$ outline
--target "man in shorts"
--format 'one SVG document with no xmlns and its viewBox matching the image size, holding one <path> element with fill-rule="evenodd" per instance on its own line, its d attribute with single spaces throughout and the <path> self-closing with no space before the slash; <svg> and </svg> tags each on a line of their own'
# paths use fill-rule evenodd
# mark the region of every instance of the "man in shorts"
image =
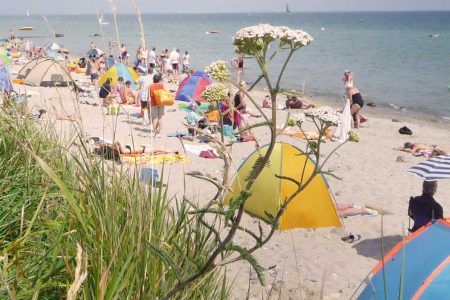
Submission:
<svg viewBox="0 0 450 300">
<path fill-rule="evenodd" d="M 160 134 L 162 127 L 162 117 L 164 114 L 164 106 L 159 106 L 157 105 L 155 96 L 154 91 L 161 89 L 164 89 L 164 85 L 161 81 L 161 76 L 157 74 L 153 76 L 153 84 L 149 87 L 150 93 L 150 97 L 151 101 L 150 106 L 150 114 L 154 132 L 157 138 L 161 138 L 161 134 Z"/>
</svg>

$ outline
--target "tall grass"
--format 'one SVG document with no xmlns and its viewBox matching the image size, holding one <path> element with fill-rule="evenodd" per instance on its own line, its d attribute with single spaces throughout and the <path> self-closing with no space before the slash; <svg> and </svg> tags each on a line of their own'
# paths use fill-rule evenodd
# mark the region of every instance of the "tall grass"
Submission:
<svg viewBox="0 0 450 300">
<path fill-rule="evenodd" d="M 0 115 L 0 298 L 21 299 L 58 299 L 67 297 L 69 289 L 83 299 L 154 299 L 166 294 L 183 279 L 198 271 L 217 246 L 215 237 L 208 228 L 198 223 L 198 218 L 188 213 L 192 209 L 185 199 L 168 198 L 165 188 L 161 184 L 155 190 L 139 181 L 138 171 L 132 172 L 114 168 L 111 163 L 90 154 L 90 150 L 82 135 L 77 136 L 76 146 L 68 148 L 55 143 L 56 139 L 52 126 L 45 127 L 25 118 L 8 114 L 1 110 Z M 175 296 L 182 299 L 228 299 L 230 289 L 220 271 L 214 269 Z M 81 278 L 80 273 L 87 273 L 86 279 Z"/>
</svg>

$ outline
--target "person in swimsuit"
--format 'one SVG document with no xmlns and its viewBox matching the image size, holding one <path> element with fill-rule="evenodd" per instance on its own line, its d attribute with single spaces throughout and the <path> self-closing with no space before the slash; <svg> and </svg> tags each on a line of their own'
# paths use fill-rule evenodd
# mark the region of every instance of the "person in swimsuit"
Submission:
<svg viewBox="0 0 450 300">
<path fill-rule="evenodd" d="M 297 98 L 297 96 L 287 96 L 286 105 L 286 109 L 304 109 L 313 108 L 316 107 L 312 104 L 308 104 Z"/>
<path fill-rule="evenodd" d="M 237 83 L 240 88 L 240 90 L 235 94 L 234 99 L 234 104 L 235 108 L 241 115 L 244 114 L 248 114 L 252 117 L 258 118 L 262 116 L 258 114 L 254 114 L 249 110 L 247 108 L 244 89 L 245 91 L 246 87 L 246 82 L 244 80 L 240 80 L 240 77 L 241 71 L 238 71 L 237 82 Z"/>
<path fill-rule="evenodd" d="M 360 112 L 364 105 L 364 102 L 360 92 L 358 88 L 356 88 L 353 84 L 353 73 L 350 71 L 346 70 L 344 74 L 344 76 L 343 80 L 345 84 L 346 93 L 348 98 L 351 102 L 351 113 L 353 117 L 354 124 L 354 128 L 359 128 L 360 126 Z"/>
<path fill-rule="evenodd" d="M 445 148 L 439 147 L 436 145 L 430 145 L 422 143 L 414 143 L 406 142 L 403 148 L 398 148 L 398 150 L 410 153 L 414 155 L 419 154 L 420 156 L 421 151 L 431 151 L 431 156 L 446 155 L 450 155 L 450 148 Z"/>
</svg>

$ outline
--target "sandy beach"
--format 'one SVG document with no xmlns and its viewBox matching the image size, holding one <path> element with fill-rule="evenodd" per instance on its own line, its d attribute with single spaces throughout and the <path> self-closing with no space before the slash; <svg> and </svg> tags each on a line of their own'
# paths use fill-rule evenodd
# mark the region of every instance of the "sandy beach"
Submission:
<svg viewBox="0 0 450 300">
<path fill-rule="evenodd" d="M 266 286 L 261 286 L 248 264 L 240 262 L 227 266 L 227 272 L 230 282 L 234 282 L 232 298 L 241 300 L 250 289 L 250 299 L 266 298 L 271 293 L 282 299 L 349 299 L 357 288 L 381 257 L 381 237 L 384 236 L 384 251 L 388 251 L 407 234 L 409 220 L 407 213 L 409 197 L 420 195 L 422 179 L 406 171 L 410 167 L 427 159 L 395 150 L 407 141 L 434 144 L 444 147 L 450 147 L 448 122 L 442 119 L 438 121 L 398 110 L 381 109 L 364 106 L 362 113 L 369 120 L 357 131 L 360 137 L 359 143 L 348 143 L 333 154 L 326 168 L 341 179 L 327 176 L 328 183 L 337 203 L 351 203 L 361 206 L 369 205 L 392 213 L 385 216 L 359 216 L 343 219 L 344 228 L 325 228 L 314 230 L 297 229 L 276 233 L 272 240 L 255 254 L 261 265 L 266 269 Z M 81 98 L 79 102 L 67 88 L 46 88 L 15 85 L 17 91 L 26 91 L 32 95 L 28 100 L 28 109 L 45 108 L 49 117 L 53 114 L 75 114 L 82 125 L 83 131 L 88 135 L 119 141 L 124 144 L 144 145 L 149 148 L 153 147 L 183 150 L 183 143 L 199 145 L 199 141 L 190 142 L 165 135 L 177 131 L 188 131 L 184 126 L 186 113 L 182 110 L 166 111 L 163 120 L 162 138 L 151 141 L 150 127 L 142 125 L 142 119 L 138 116 L 139 108 L 135 106 L 124 106 L 118 117 L 107 115 L 98 98 Z M 184 175 L 189 172 L 196 171 L 220 178 L 223 165 L 222 160 L 202 158 L 190 152 L 185 152 L 191 163 L 165 165 L 164 173 L 168 186 L 169 197 L 180 197 L 184 194 L 200 204 L 205 203 L 215 192 L 214 187 L 205 182 Z M 234 143 L 231 151 L 235 170 L 255 148 L 255 142 Z M 440 180 L 435 198 L 444 208 L 444 216 L 448 216 L 447 210 L 450 205 L 450 182 Z M 50 120 L 44 115 L 42 122 L 53 122 L 63 138 L 73 129 L 71 121 Z M 306 142 L 301 139 L 280 135 L 278 139 L 304 149 Z M 269 133 L 266 129 L 258 129 L 253 132 L 261 145 L 268 143 Z M 343 242 L 340 238 L 351 233 L 361 235 L 361 240 L 350 243 Z M 253 98 L 260 104 L 266 93 L 262 91 L 251 91 Z M 412 136 L 400 135 L 398 129 L 406 124 L 413 132 Z M 326 142 L 322 154 L 329 154 L 338 142 Z M 256 228 L 255 219 L 245 214 L 244 225 Z M 250 240 L 241 234 L 234 239 L 243 245 L 250 245 Z M 279 109 L 278 116 L 280 124 L 286 119 L 287 111 Z M 71 74 L 78 80 L 87 82 L 87 77 L 80 74 Z M 323 100 L 311 98 L 309 102 L 316 104 L 324 104 Z M 332 106 L 340 110 L 341 103 L 338 99 Z M 246 117 L 250 123 L 258 122 L 256 118 Z M 284 103 L 285 97 L 281 95 L 278 99 L 279 104 Z M 178 88 L 174 85 L 166 84 L 172 91 Z M 157 170 L 162 174 L 162 165 L 156 165 Z M 16 72 L 21 66 L 13 66 Z"/>
</svg>

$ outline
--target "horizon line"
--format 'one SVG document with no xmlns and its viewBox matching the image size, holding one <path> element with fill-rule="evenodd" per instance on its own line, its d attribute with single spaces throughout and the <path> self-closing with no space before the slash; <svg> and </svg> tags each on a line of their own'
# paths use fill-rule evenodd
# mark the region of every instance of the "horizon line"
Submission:
<svg viewBox="0 0 450 300">
<path fill-rule="evenodd" d="M 382 12 L 384 13 L 407 12 L 450 12 L 450 9 L 448 10 L 433 9 L 429 10 L 416 10 L 357 10 L 347 11 L 343 10 L 331 11 L 309 10 L 311 11 L 294 11 L 289 14 L 297 14 L 320 13 L 378 13 Z M 210 14 L 214 15 L 227 14 L 272 14 L 276 13 L 281 14 L 286 14 L 286 11 L 250 11 L 246 12 L 142 12 L 141 15 L 195 15 Z M 72 14 L 64 13 L 52 13 L 44 15 L 48 16 L 72 16 L 76 15 L 81 16 L 94 16 L 98 14 L 94 13 L 70 13 Z M 13 13 L 15 14 L 5 13 L 7 14 L 0 13 L 0 16 L 22 16 L 22 14 Z M 126 12 L 118 14 L 118 16 L 123 15 L 127 16 L 136 14 L 133 12 Z M 108 12 L 101 14 L 108 15 L 112 15 L 112 13 Z M 31 16 L 39 16 L 43 14 L 31 14 Z"/>
</svg>

